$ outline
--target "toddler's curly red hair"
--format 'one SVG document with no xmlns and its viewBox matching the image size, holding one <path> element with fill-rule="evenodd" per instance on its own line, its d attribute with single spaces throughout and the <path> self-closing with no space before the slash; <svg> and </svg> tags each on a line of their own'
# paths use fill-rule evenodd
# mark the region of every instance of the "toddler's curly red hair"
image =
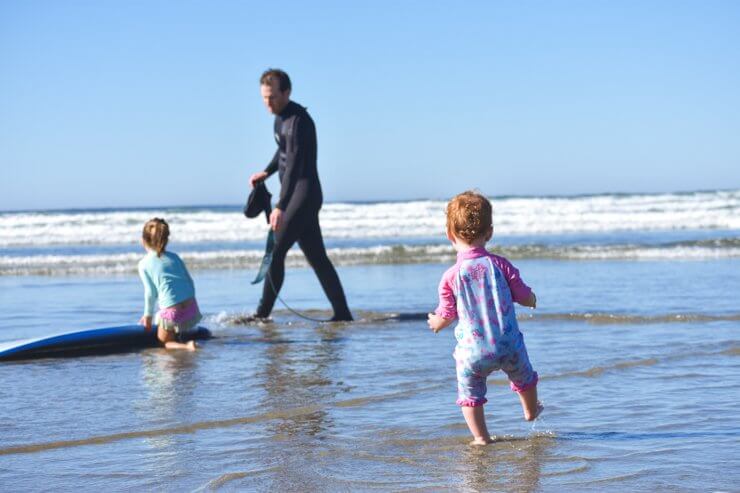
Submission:
<svg viewBox="0 0 740 493">
<path fill-rule="evenodd" d="M 447 231 L 456 237 L 461 239 L 468 243 L 471 243 L 485 236 L 488 232 L 492 225 L 492 206 L 489 200 L 481 194 L 475 191 L 466 191 L 454 197 L 448 204 L 446 209 L 447 221 L 446 220 Z"/>
</svg>

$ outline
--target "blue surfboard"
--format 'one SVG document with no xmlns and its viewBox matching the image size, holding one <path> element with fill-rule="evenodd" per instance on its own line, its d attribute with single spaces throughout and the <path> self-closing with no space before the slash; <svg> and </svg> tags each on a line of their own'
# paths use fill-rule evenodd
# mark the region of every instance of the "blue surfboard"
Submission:
<svg viewBox="0 0 740 493">
<path fill-rule="evenodd" d="M 152 331 L 148 332 L 140 325 L 123 326 L 76 331 L 29 339 L 0 343 L 0 361 L 50 357 L 67 357 L 96 354 L 106 354 L 132 351 L 149 347 L 155 347 L 159 345 L 156 335 L 157 329 L 155 324 Z M 191 339 L 207 339 L 211 337 L 211 332 L 202 326 L 191 335 Z"/>
</svg>

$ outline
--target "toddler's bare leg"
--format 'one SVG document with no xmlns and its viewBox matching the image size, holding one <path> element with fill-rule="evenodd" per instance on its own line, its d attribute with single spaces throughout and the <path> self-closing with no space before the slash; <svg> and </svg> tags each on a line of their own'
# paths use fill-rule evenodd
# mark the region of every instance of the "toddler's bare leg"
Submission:
<svg viewBox="0 0 740 493">
<path fill-rule="evenodd" d="M 525 420 L 532 421 L 537 418 L 544 408 L 539 402 L 537 398 L 537 385 L 518 393 L 524 413 Z"/>
<path fill-rule="evenodd" d="M 493 442 L 488 432 L 486 424 L 483 406 L 474 406 L 476 407 L 462 406 L 462 412 L 470 431 L 474 438 L 472 445 L 485 445 Z"/>
</svg>

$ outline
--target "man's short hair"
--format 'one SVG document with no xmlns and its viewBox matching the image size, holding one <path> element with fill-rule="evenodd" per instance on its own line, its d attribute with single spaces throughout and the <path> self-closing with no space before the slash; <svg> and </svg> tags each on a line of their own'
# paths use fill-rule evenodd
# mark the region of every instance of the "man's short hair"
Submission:
<svg viewBox="0 0 740 493">
<path fill-rule="evenodd" d="M 288 75 L 285 71 L 278 69 L 269 68 L 264 72 L 260 78 L 260 85 L 271 85 L 273 81 L 277 80 L 279 83 L 279 88 L 281 92 L 284 92 L 291 89 L 291 83 L 290 79 Z"/>
</svg>

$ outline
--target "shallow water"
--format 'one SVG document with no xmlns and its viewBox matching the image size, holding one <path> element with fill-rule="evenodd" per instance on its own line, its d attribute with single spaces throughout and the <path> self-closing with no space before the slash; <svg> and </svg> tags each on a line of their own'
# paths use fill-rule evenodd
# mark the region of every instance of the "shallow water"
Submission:
<svg viewBox="0 0 740 493">
<path fill-rule="evenodd" d="M 454 344 L 451 328 L 434 336 L 421 316 L 435 306 L 437 281 L 447 264 L 351 266 L 339 270 L 359 322 L 348 324 L 319 324 L 303 320 L 280 308 L 272 324 L 245 327 L 233 321 L 255 305 L 260 290 L 248 284 L 254 271 L 195 271 L 194 276 L 206 324 L 217 335 L 193 354 L 155 349 L 125 354 L 0 364 L 0 484 L 3 490 L 107 490 L 386 491 L 737 491 L 740 478 L 737 455 L 740 444 L 740 353 L 739 262 L 737 259 L 673 262 L 520 260 L 516 265 L 539 296 L 538 310 L 518 309 L 530 356 L 541 377 L 540 396 L 547 409 L 535 425 L 523 421 L 518 401 L 501 374 L 490 377 L 486 415 L 497 442 L 485 448 L 468 447 L 470 437 L 455 401 Z M 138 279 L 134 275 L 113 277 L 0 277 L 0 341 L 61 331 L 133 323 L 138 318 L 142 294 Z M 294 308 L 327 318 L 326 301 L 310 269 L 290 269 L 282 295 Z M 391 311 L 409 316 L 383 321 Z"/>
</svg>

